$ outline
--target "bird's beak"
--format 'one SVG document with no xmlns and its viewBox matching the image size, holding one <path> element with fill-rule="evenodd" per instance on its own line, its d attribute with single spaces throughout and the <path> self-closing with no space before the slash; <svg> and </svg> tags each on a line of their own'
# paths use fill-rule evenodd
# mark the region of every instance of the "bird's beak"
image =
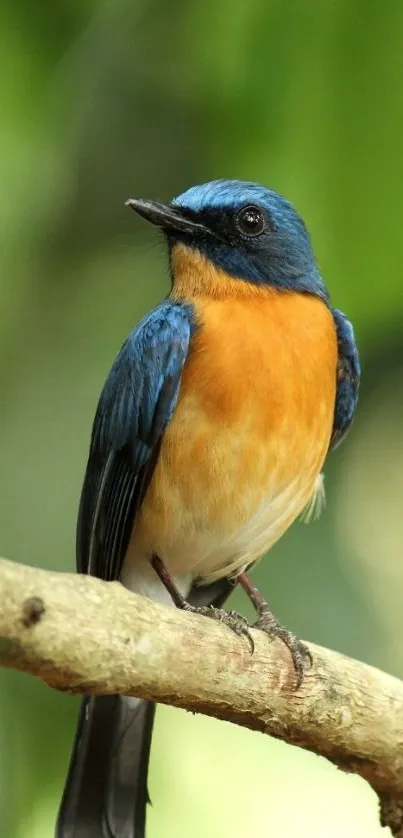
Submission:
<svg viewBox="0 0 403 838">
<path fill-rule="evenodd" d="M 135 212 L 148 221 L 167 232 L 181 232 L 190 235 L 211 234 L 207 227 L 200 223 L 186 216 L 180 208 L 154 201 L 130 198 L 126 201 L 126 205 L 131 207 Z"/>
</svg>

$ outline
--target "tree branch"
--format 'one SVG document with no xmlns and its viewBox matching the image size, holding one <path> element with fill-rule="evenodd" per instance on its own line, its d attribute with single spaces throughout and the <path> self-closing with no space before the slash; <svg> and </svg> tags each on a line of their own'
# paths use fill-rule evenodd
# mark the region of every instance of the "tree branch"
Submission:
<svg viewBox="0 0 403 838">
<path fill-rule="evenodd" d="M 0 559 L 0 664 L 32 674 L 59 690 L 83 693 L 133 695 L 207 714 L 264 732 L 327 757 L 344 771 L 358 773 L 380 794 L 382 824 L 390 826 L 393 835 L 403 838 L 403 682 L 374 668 L 323 648 L 309 644 L 315 662 L 299 691 L 295 692 L 295 676 L 289 652 L 280 641 L 271 642 L 261 633 L 254 630 L 255 652 L 251 654 L 249 644 L 226 627 L 203 617 L 160 606 L 129 592 L 118 583 L 106 583 L 92 577 L 46 571 Z"/>
</svg>

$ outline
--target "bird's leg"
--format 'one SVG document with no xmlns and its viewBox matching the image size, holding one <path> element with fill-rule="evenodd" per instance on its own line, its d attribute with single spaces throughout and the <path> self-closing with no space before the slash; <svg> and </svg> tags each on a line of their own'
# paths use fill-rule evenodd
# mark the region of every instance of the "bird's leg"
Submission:
<svg viewBox="0 0 403 838">
<path fill-rule="evenodd" d="M 252 653 L 254 649 L 254 644 L 246 618 L 234 611 L 227 611 L 212 605 L 206 606 L 193 606 L 182 596 L 164 563 L 157 555 L 152 555 L 151 564 L 164 586 L 171 596 L 176 607 L 189 612 L 199 614 L 216 620 L 223 623 L 233 630 L 236 634 L 247 638 L 251 648 Z"/>
<path fill-rule="evenodd" d="M 183 609 L 186 607 L 186 601 L 180 592 L 162 560 L 158 556 L 154 554 L 151 560 L 151 564 L 156 573 L 171 597 L 176 607 Z"/>
<path fill-rule="evenodd" d="M 245 572 L 243 572 L 237 576 L 237 580 L 244 590 L 254 606 L 258 615 L 257 621 L 253 624 L 253 628 L 263 630 L 271 639 L 280 638 L 290 651 L 297 676 L 297 683 L 296 690 L 300 687 L 308 667 L 312 666 L 312 656 L 306 645 L 293 634 L 281 625 L 270 609 L 267 602 Z"/>
</svg>

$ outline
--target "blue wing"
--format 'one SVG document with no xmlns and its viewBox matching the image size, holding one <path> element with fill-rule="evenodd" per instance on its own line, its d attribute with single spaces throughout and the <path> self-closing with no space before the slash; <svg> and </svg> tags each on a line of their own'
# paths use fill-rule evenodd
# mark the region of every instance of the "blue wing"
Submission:
<svg viewBox="0 0 403 838">
<path fill-rule="evenodd" d="M 191 306 L 166 301 L 153 310 L 132 332 L 122 347 L 113 365 L 100 397 L 93 426 L 89 457 L 81 498 L 77 529 L 77 570 L 108 580 L 117 580 L 119 576 L 133 525 L 155 466 L 163 433 L 171 419 L 177 402 L 183 368 L 187 355 L 193 327 Z"/>
<path fill-rule="evenodd" d="M 333 428 L 330 444 L 330 450 L 336 448 L 345 437 L 353 420 L 357 404 L 361 372 L 359 356 L 352 325 L 343 313 L 336 309 L 332 309 L 336 329 L 338 346 L 338 358 L 337 381 L 336 399 Z"/>
</svg>

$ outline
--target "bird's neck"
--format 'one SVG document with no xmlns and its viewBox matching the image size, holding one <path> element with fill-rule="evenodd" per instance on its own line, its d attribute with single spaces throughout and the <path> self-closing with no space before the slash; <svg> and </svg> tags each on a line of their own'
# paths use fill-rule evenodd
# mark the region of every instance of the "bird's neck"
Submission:
<svg viewBox="0 0 403 838">
<path fill-rule="evenodd" d="M 200 297 L 212 297 L 216 299 L 262 297 L 266 298 L 280 292 L 267 285 L 249 282 L 231 276 L 215 264 L 199 251 L 178 242 L 172 247 L 170 255 L 172 282 L 171 296 L 175 299 L 185 299 L 190 300 Z"/>
</svg>

